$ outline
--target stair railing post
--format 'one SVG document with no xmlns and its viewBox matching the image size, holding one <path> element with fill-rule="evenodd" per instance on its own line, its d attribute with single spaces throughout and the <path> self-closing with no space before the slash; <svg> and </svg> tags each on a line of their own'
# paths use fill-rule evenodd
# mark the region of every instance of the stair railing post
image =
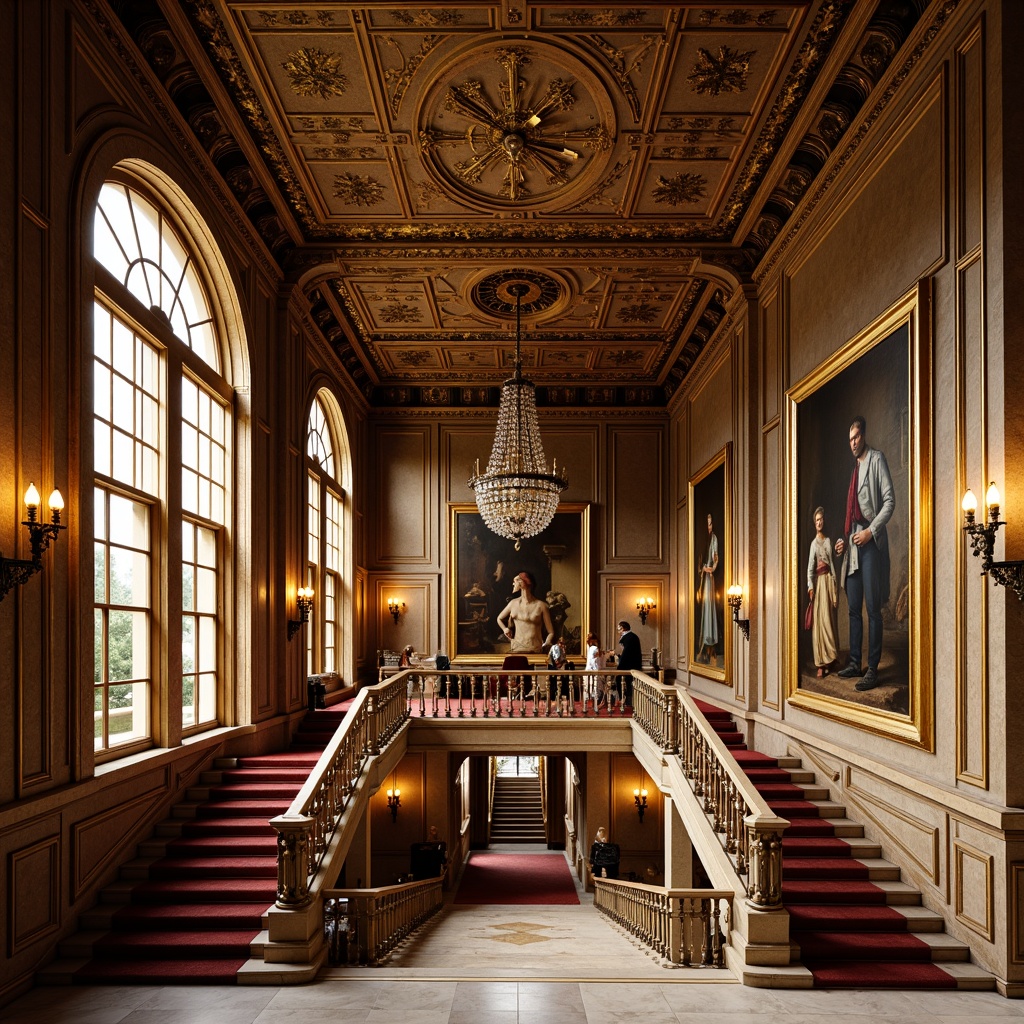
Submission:
<svg viewBox="0 0 1024 1024">
<path fill-rule="evenodd" d="M 270 824 L 277 831 L 278 875 L 276 905 L 284 909 L 292 909 L 308 905 L 311 901 L 309 881 L 310 850 L 315 819 L 305 815 L 293 816 L 283 815 L 271 819 Z"/>
<path fill-rule="evenodd" d="M 748 904 L 763 910 L 779 909 L 783 906 L 781 893 L 782 885 L 782 830 L 788 822 L 783 819 L 772 821 L 759 820 L 753 816 L 748 816 L 745 820 L 748 856 Z"/>
</svg>

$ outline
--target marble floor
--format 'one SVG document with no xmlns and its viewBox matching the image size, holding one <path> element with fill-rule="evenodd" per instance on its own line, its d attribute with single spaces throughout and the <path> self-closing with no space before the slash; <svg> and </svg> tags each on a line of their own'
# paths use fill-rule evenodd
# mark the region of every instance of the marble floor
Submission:
<svg viewBox="0 0 1024 1024">
<path fill-rule="evenodd" d="M 870 1024 L 1004 1024 L 1015 1019 L 1024 1023 L 1024 1000 L 1007 1000 L 993 992 L 828 991 L 744 988 L 727 970 L 673 968 L 637 946 L 629 936 L 593 908 L 591 897 L 580 891 L 581 906 L 469 906 L 448 904 L 380 968 L 339 968 L 323 971 L 315 983 L 298 986 L 81 986 L 37 988 L 0 1009 L 0 1022 L 12 1024 L 281 1024 L 332 1021 L 348 1024 L 676 1024 Z"/>
</svg>

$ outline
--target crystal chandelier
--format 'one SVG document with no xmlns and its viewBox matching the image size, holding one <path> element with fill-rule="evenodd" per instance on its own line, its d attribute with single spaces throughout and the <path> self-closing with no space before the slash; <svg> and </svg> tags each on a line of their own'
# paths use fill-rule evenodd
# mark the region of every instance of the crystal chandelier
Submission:
<svg viewBox="0 0 1024 1024">
<path fill-rule="evenodd" d="M 496 534 L 515 541 L 515 549 L 519 551 L 521 539 L 537 535 L 550 523 L 557 509 L 560 493 L 569 485 L 564 469 L 560 474 L 554 461 L 549 474 L 544 454 L 537 417 L 535 387 L 521 372 L 521 299 L 528 289 L 524 282 L 509 284 L 508 291 L 516 298 L 516 339 L 515 376 L 503 382 L 496 433 L 486 472 L 481 474 L 478 461 L 467 485 L 474 490 L 478 509 L 486 525 Z"/>
</svg>

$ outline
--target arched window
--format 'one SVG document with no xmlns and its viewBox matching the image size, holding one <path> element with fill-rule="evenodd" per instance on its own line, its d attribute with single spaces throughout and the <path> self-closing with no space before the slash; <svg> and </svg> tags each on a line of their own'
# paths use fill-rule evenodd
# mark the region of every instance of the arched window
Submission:
<svg viewBox="0 0 1024 1024">
<path fill-rule="evenodd" d="M 95 747 L 99 761 L 157 743 L 174 746 L 183 736 L 219 725 L 226 667 L 223 637 L 231 485 L 232 389 L 223 375 L 224 358 L 209 293 L 186 232 L 168 205 L 128 175 L 104 182 L 94 213 L 93 376 Z"/>
<path fill-rule="evenodd" d="M 347 496 L 345 486 L 348 474 L 348 453 L 343 425 L 335 397 L 326 389 L 321 389 L 312 401 L 307 426 L 306 457 L 307 481 L 307 583 L 314 591 L 313 613 L 307 633 L 307 670 L 308 674 L 333 673 L 344 675 L 346 638 L 342 627 L 350 593 L 350 581 L 345 577 L 348 561 Z"/>
</svg>

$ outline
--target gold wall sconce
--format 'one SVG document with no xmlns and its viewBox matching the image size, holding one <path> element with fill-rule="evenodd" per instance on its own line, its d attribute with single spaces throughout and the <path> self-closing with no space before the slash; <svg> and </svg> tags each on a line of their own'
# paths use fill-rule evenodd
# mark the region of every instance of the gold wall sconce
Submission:
<svg viewBox="0 0 1024 1024">
<path fill-rule="evenodd" d="M 40 522 L 37 517 L 40 504 L 40 494 L 31 481 L 24 497 L 27 518 L 21 522 L 29 531 L 31 550 L 31 559 L 9 559 L 0 554 L 0 601 L 14 586 L 23 584 L 43 568 L 42 557 L 52 541 L 57 539 L 60 531 L 67 528 L 60 521 L 65 504 L 60 491 L 55 488 L 50 495 L 48 503 L 51 515 L 51 523 Z"/>
<path fill-rule="evenodd" d="M 994 562 L 992 557 L 996 535 L 1000 526 L 1007 525 L 999 520 L 1000 495 L 995 483 L 991 482 L 985 496 L 988 520 L 984 525 L 976 522 L 977 500 L 972 490 L 968 488 L 962 500 L 964 519 L 963 529 L 970 539 L 974 557 L 982 557 L 981 575 L 991 575 L 996 584 L 1011 588 L 1019 599 L 1024 601 L 1024 560 Z"/>
<path fill-rule="evenodd" d="M 648 790 L 642 786 L 639 786 L 633 790 L 634 802 L 638 815 L 640 823 L 642 824 L 647 806 Z"/>
<path fill-rule="evenodd" d="M 741 631 L 745 639 L 749 642 L 750 636 L 750 622 L 749 618 L 743 619 L 739 619 L 739 611 L 742 602 L 743 588 L 738 584 L 732 584 L 727 591 L 727 599 L 732 611 L 734 621 Z"/>
<path fill-rule="evenodd" d="M 308 622 L 313 602 L 313 589 L 309 587 L 300 587 L 297 592 L 297 603 L 299 614 L 299 620 L 289 620 L 288 624 L 287 639 L 291 641 L 302 625 Z"/>
<path fill-rule="evenodd" d="M 394 824 L 397 820 L 397 816 L 400 806 L 400 790 L 397 784 L 397 775 L 393 776 L 392 788 L 386 789 L 387 803 Z"/>
<path fill-rule="evenodd" d="M 640 617 L 641 625 L 646 626 L 647 620 L 649 613 L 657 607 L 655 601 L 649 597 L 645 597 L 637 601 L 636 607 Z"/>
<path fill-rule="evenodd" d="M 406 608 L 406 604 L 391 596 L 387 602 L 388 611 L 391 615 L 396 625 L 398 624 L 399 618 Z"/>
</svg>

